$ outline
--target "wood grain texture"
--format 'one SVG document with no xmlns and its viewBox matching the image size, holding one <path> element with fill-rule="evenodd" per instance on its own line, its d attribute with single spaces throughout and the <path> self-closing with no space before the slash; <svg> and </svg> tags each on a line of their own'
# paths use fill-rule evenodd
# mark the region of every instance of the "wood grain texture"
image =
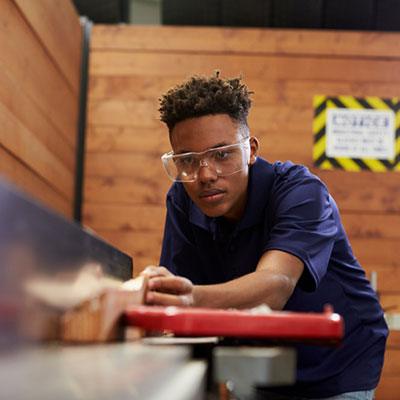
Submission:
<svg viewBox="0 0 400 400">
<path fill-rule="evenodd" d="M 297 106 L 310 106 L 313 96 L 319 93 L 332 96 L 337 96 L 345 94 L 349 94 L 360 97 L 364 96 L 397 97 L 400 90 L 400 84 L 379 82 L 370 82 L 307 80 L 297 80 L 290 76 L 278 80 L 270 79 L 261 79 L 256 76 L 246 76 L 244 78 L 248 87 L 256 92 L 252 95 L 254 102 L 253 109 L 263 105 L 279 105 L 283 104 Z M 158 76 L 156 80 L 152 76 L 119 75 L 109 76 L 91 75 L 89 82 L 89 101 L 104 99 L 109 99 L 129 101 L 153 101 L 158 98 L 181 79 L 181 76 Z"/>
<path fill-rule="evenodd" d="M 400 294 L 396 291 L 390 292 L 381 291 L 379 299 L 382 307 L 384 311 L 391 314 L 395 313 L 399 314 L 400 312 Z M 400 365 L 400 357 L 398 361 Z"/>
<path fill-rule="evenodd" d="M 104 230 L 96 232 L 98 235 L 115 246 L 133 257 L 134 263 L 134 276 L 137 276 L 139 272 L 143 270 L 147 265 L 152 264 L 158 265 L 162 241 L 162 229 L 158 233 L 154 232 L 150 232 L 142 231 L 143 232 L 129 231 Z"/>
<path fill-rule="evenodd" d="M 399 384 L 398 377 L 392 376 L 384 376 L 381 380 L 381 381 L 375 393 L 375 400 L 398 400 L 398 392 Z"/>
<path fill-rule="evenodd" d="M 351 238 L 351 245 L 355 256 L 357 257 L 361 264 L 369 264 L 389 266 L 393 265 L 397 267 L 400 265 L 396 255 L 398 251 L 398 239 L 362 238 L 364 239 L 356 238 Z"/>
<path fill-rule="evenodd" d="M 155 128 L 145 128 L 138 126 L 104 125 L 92 125 L 88 126 L 87 131 L 86 149 L 88 153 L 103 152 L 133 152 L 138 151 L 146 153 L 151 153 L 158 150 L 158 156 L 171 150 L 168 133 L 166 129 L 161 124 Z"/>
<path fill-rule="evenodd" d="M 387 342 L 387 348 L 393 348 L 400 349 L 400 330 L 392 330 L 389 335 Z"/>
<path fill-rule="evenodd" d="M 70 0 L 32 2 L 25 0 L 1 0 L 0 27 L 0 118 L 1 174 L 41 201 L 68 217 L 72 217 L 74 196 L 79 85 L 80 81 L 81 33 L 79 18 Z"/>
<path fill-rule="evenodd" d="M 189 55 L 182 53 L 163 53 L 100 51 L 91 53 L 90 64 L 90 73 L 99 76 L 125 76 L 134 75 L 146 77 L 153 76 L 167 77 L 176 76 L 178 81 L 185 79 L 188 75 L 205 73 L 210 74 L 220 68 L 223 72 L 223 76 L 237 76 L 242 72 L 247 76 L 256 76 L 260 79 L 271 80 L 278 80 L 290 77 L 297 80 L 314 80 L 354 82 L 374 81 L 388 84 L 400 82 L 400 78 L 397 73 L 400 65 L 400 60 L 394 60 L 390 62 L 380 59 L 352 59 L 322 56 L 298 57 L 291 56 L 269 55 L 263 56 L 257 55 L 246 57 L 240 55 L 204 54 L 194 53 Z"/>
<path fill-rule="evenodd" d="M 93 30 L 91 46 L 93 50 L 103 50 L 107 49 L 129 51 L 144 50 L 158 52 L 178 51 L 191 54 L 197 51 L 223 53 L 239 53 L 245 55 L 252 53 L 270 54 L 321 55 L 345 57 L 349 56 L 366 57 L 387 57 L 390 53 L 391 57 L 400 57 L 400 50 L 398 44 L 398 35 L 394 33 L 328 31 L 281 29 L 275 29 L 192 27 L 160 27 L 114 26 L 96 25 Z"/>
<path fill-rule="evenodd" d="M 375 271 L 377 275 L 377 288 L 378 292 L 393 293 L 398 292 L 398 283 L 400 280 L 400 269 L 398 265 L 393 265 L 387 266 L 380 264 L 371 264 L 367 262 L 362 263 L 362 266 L 366 272 L 367 278 L 371 280 L 371 275 L 372 271 Z M 398 311 L 400 312 L 400 303 Z"/>
<path fill-rule="evenodd" d="M 3 0 L 0 15 L 0 66 L 10 74 L 24 89 L 27 95 L 31 97 L 42 111 L 58 129 L 70 144 L 75 148 L 78 105 L 78 100 L 56 65 L 31 29 L 24 16 L 20 14 L 19 10 L 11 0 Z"/>
<path fill-rule="evenodd" d="M 109 177 L 105 176 L 90 176 L 86 174 L 84 194 L 84 204 L 86 209 L 86 203 L 109 204 L 156 204 L 161 206 L 165 206 L 165 199 L 171 183 L 166 179 L 153 180 L 137 176 L 136 174 L 132 176 L 113 176 Z M 92 169 L 98 164 L 92 163 Z"/>
<path fill-rule="evenodd" d="M 399 377 L 400 375 L 400 365 L 397 360 L 400 360 L 400 349 L 391 349 L 391 351 L 388 351 L 385 356 L 384 367 L 382 373 L 383 377 L 390 376 L 395 376 Z"/>
<path fill-rule="evenodd" d="M 356 213 L 351 213 L 347 211 L 341 212 L 341 218 L 347 234 L 350 239 L 359 238 L 394 239 L 400 240 L 400 214 L 394 214 L 389 213 L 381 214 L 364 213 L 360 212 Z"/>
<path fill-rule="evenodd" d="M 86 203 L 83 211 L 85 222 L 97 231 L 108 230 L 116 230 L 122 233 L 127 232 L 157 232 L 158 234 L 163 231 L 163 225 L 159 225 L 159 221 L 165 220 L 166 210 L 164 206 L 147 204 L 141 205 L 134 204 L 130 205 L 112 204 L 96 204 Z"/>
<path fill-rule="evenodd" d="M 73 90 L 76 95 L 78 95 L 80 84 L 80 67 L 82 32 L 77 11 L 74 7 L 72 1 L 66 1 L 42 0 L 38 1 L 24 0 L 14 0 L 19 9 L 30 25 L 51 57 L 62 72 L 65 79 Z"/>
<path fill-rule="evenodd" d="M 67 169 L 38 139 L 33 132 L 32 132 L 16 119 L 10 111 L 0 103 L 0 123 L 2 128 L 0 131 L 0 143 L 5 147 L 40 176 L 64 195 L 68 200 L 72 201 L 74 186 L 74 177 L 72 172 Z"/>
<path fill-rule="evenodd" d="M 0 145 L 0 170 L 1 178 L 17 186 L 24 191 L 30 196 L 51 207 L 62 214 L 69 216 L 72 215 L 73 207 L 72 203 L 63 196 L 29 168 L 24 165 L 20 160 L 16 158 Z"/>
<path fill-rule="evenodd" d="M 379 173 L 375 173 L 370 171 L 350 172 L 339 170 L 327 171 L 311 167 L 311 171 L 321 178 L 338 204 L 341 211 L 357 212 L 362 211 L 383 211 L 397 214 L 400 210 L 400 195 L 399 174 L 391 171 Z"/>
<path fill-rule="evenodd" d="M 28 96 L 19 82 L 11 75 L 0 67 L 0 101 L 16 119 L 26 127 L 29 131 L 33 132 L 37 139 L 61 162 L 67 167 L 70 172 L 73 172 L 75 168 L 75 149 L 63 136 L 40 109 L 32 98 Z"/>
</svg>

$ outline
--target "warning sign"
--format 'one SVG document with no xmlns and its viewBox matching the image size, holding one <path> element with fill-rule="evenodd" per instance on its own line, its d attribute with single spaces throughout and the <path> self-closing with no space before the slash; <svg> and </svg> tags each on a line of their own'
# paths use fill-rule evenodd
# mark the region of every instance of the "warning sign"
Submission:
<svg viewBox="0 0 400 400">
<path fill-rule="evenodd" d="M 313 130 L 314 134 L 314 142 L 313 157 L 315 165 L 325 169 L 339 168 L 354 171 L 362 169 L 377 171 L 393 170 L 400 171 L 400 99 L 384 99 L 376 97 L 357 98 L 350 96 L 329 97 L 325 96 L 314 96 L 314 107 L 315 113 Z"/>
</svg>

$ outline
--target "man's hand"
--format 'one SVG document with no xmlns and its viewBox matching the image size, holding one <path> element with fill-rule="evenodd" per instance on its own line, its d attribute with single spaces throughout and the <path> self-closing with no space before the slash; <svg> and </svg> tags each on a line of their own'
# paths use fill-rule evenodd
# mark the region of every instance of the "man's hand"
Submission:
<svg viewBox="0 0 400 400">
<path fill-rule="evenodd" d="M 146 297 L 146 304 L 202 307 L 207 308 L 235 308 L 242 309 L 255 307 L 266 303 L 272 310 L 281 310 L 292 294 L 304 270 L 303 261 L 294 255 L 278 250 L 269 250 L 262 255 L 255 271 L 233 280 L 224 283 L 205 285 L 193 285 L 191 281 L 183 277 L 176 276 L 163 267 L 148 266 L 142 273 L 149 275 L 149 290 Z"/>
<path fill-rule="evenodd" d="M 147 304 L 158 305 L 189 306 L 193 306 L 194 301 L 193 298 L 193 285 L 191 281 L 186 278 L 173 275 L 173 274 L 164 267 L 149 266 L 140 273 L 149 276 L 148 291 L 145 300 Z"/>
</svg>

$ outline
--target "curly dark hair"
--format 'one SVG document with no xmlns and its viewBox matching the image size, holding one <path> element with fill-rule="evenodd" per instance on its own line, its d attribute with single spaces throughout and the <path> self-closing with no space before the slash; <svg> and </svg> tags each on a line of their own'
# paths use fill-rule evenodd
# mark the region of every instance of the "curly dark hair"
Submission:
<svg viewBox="0 0 400 400">
<path fill-rule="evenodd" d="M 248 91 L 246 85 L 241 82 L 241 76 L 236 78 L 228 79 L 220 78 L 220 74 L 217 70 L 215 76 L 193 76 L 187 81 L 173 87 L 164 94 L 160 100 L 160 118 L 162 122 L 166 123 L 170 133 L 175 125 L 179 122 L 188 119 L 208 115 L 223 114 L 227 114 L 235 121 L 247 125 L 247 117 L 252 101 L 248 96 L 254 92 Z"/>
</svg>

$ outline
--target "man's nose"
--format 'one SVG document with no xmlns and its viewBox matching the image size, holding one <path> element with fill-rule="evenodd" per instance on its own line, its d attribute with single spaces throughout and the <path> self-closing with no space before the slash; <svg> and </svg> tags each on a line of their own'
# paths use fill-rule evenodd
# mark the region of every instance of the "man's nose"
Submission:
<svg viewBox="0 0 400 400">
<path fill-rule="evenodd" d="M 200 164 L 198 174 L 198 180 L 202 182 L 204 182 L 215 181 L 218 177 L 217 173 L 210 166 L 205 159 L 200 159 Z"/>
</svg>

